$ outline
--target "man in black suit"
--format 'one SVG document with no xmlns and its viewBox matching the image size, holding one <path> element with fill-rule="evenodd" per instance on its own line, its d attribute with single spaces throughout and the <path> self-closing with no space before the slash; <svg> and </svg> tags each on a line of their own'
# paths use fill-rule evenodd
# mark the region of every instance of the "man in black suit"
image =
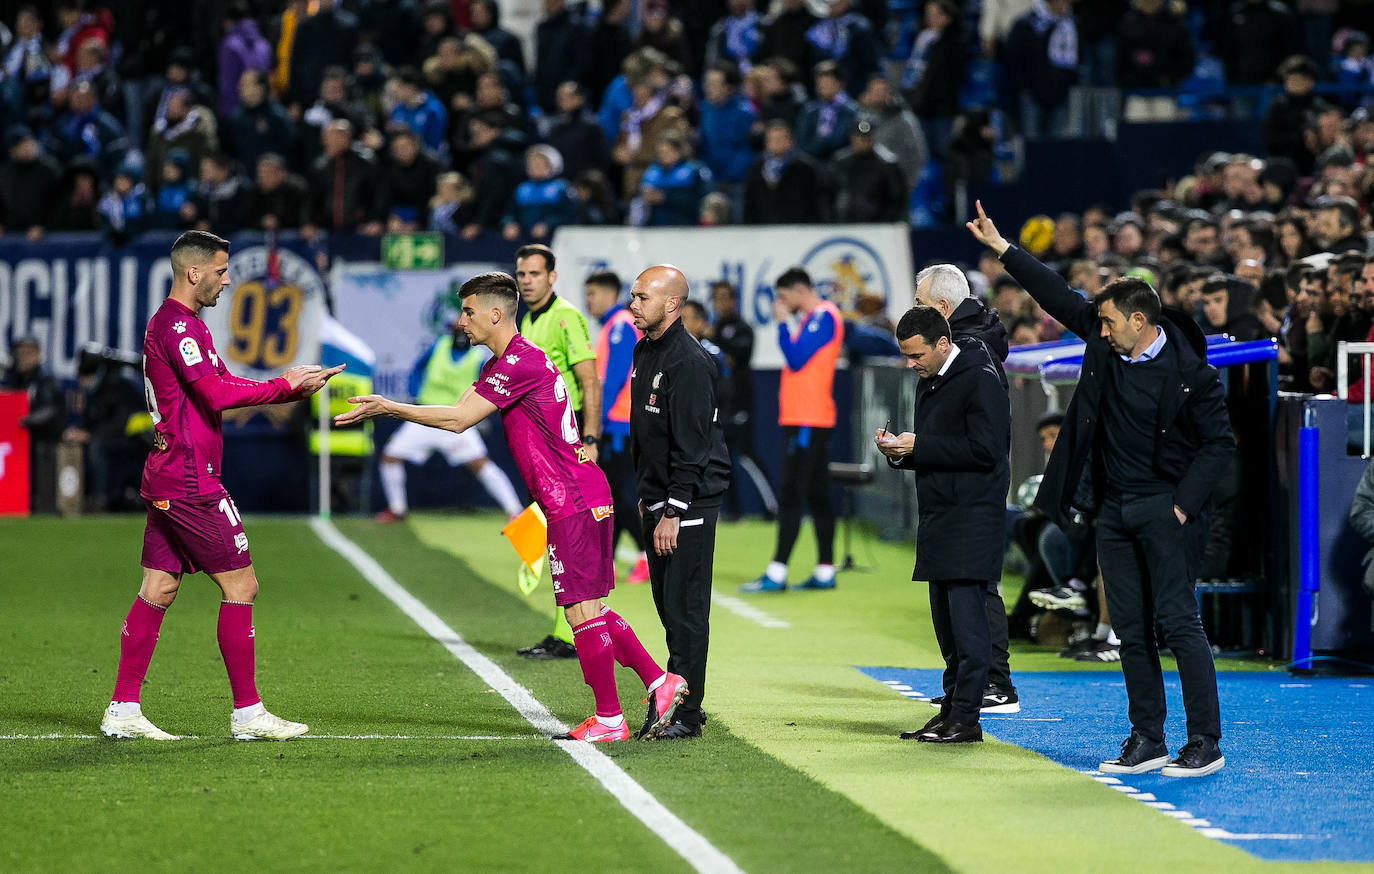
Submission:
<svg viewBox="0 0 1374 874">
<path fill-rule="evenodd" d="M 1113 625 L 1122 642 L 1120 650 L 1132 728 L 1119 756 L 1098 765 L 1107 773 L 1142 773 L 1162 768 L 1164 776 L 1202 776 L 1223 768 L 1217 688 L 1211 650 L 1198 614 L 1193 585 L 1201 566 L 1213 488 L 1235 450 L 1218 371 L 1206 363 L 1206 341 L 1194 319 L 1176 310 L 1163 310 L 1155 290 L 1142 280 L 1126 276 L 1107 284 L 1092 302 L 1076 294 L 1057 274 L 1002 237 L 978 203 L 978 219 L 966 224 L 975 238 L 995 251 L 1008 271 L 1047 312 L 1087 343 L 1079 380 L 1034 504 L 1062 528 L 1078 514 L 1096 517 L 1098 557 Z M 1157 640 L 1173 650 L 1183 691 L 1189 739 L 1171 761 L 1164 739 L 1165 700 Z"/>
<path fill-rule="evenodd" d="M 875 443 L 893 468 L 915 471 L 919 515 L 914 580 L 928 580 L 933 627 L 946 666 L 943 679 L 944 697 L 939 714 L 920 729 L 901 733 L 901 738 L 936 743 L 958 743 L 982 741 L 979 719 L 991 657 L 991 644 L 984 602 L 988 586 L 1000 578 L 1005 504 L 1010 479 L 1008 457 L 1010 442 L 1009 402 L 997 368 L 981 340 L 952 341 L 949 323 L 935 308 L 918 305 L 904 314 L 895 331 L 900 350 L 920 379 L 916 391 L 914 430 L 896 436 L 884 430 L 875 431 Z"/>
</svg>

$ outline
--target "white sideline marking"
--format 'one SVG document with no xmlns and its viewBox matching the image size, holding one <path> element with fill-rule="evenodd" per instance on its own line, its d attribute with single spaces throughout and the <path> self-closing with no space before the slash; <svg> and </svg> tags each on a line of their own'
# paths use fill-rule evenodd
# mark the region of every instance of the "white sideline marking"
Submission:
<svg viewBox="0 0 1374 874">
<path fill-rule="evenodd" d="M 543 740 L 540 735 L 509 736 L 455 735 L 397 735 L 375 734 L 345 735 L 324 735 L 311 733 L 299 736 L 300 740 L 320 739 L 341 740 L 439 740 L 494 741 Z M 12 734 L 0 735 L 0 740 L 48 740 L 97 739 L 104 736 L 95 734 L 76 734 L 48 733 L 46 734 Z M 178 739 L 211 739 L 217 736 L 179 735 Z"/>
<path fill-rule="evenodd" d="M 728 611 L 740 617 L 756 623 L 766 628 L 785 628 L 790 627 L 790 623 L 773 617 L 743 600 L 734 597 L 712 592 L 711 600 Z"/>
<path fill-rule="evenodd" d="M 364 578 L 451 653 L 510 703 L 540 734 L 555 735 L 569 730 L 547 708 L 496 664 L 474 648 L 436 614 L 395 581 L 370 555 L 345 537 L 328 521 L 313 519 L 310 525 L 323 542 L 350 562 Z M 575 741 L 554 741 L 623 805 L 698 872 L 743 872 L 732 860 L 686 824 L 590 743 Z"/>
</svg>

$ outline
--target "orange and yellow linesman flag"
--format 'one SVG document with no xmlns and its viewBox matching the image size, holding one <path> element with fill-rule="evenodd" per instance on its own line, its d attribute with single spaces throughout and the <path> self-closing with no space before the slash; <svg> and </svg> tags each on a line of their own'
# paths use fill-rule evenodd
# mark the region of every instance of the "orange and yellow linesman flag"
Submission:
<svg viewBox="0 0 1374 874">
<path fill-rule="evenodd" d="M 510 542 L 522 563 L 517 575 L 517 582 L 523 594 L 530 595 L 538 585 L 542 575 L 547 543 L 546 535 L 547 525 L 545 516 L 537 504 L 532 503 L 502 529 L 502 533 Z"/>
</svg>

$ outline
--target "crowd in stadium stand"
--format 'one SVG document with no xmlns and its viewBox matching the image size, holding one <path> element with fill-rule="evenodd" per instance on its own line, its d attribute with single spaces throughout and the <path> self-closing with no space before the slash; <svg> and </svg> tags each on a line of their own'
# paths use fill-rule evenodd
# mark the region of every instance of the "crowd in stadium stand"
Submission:
<svg viewBox="0 0 1374 874">
<path fill-rule="evenodd" d="M 1374 77 L 1361 5 L 1319 0 L 1184 3 L 1159 0 L 929 0 L 922 5 L 870 0 L 607 0 L 587 5 L 548 0 L 528 46 L 502 27 L 495 0 L 326 0 L 111 3 L 64 0 L 13 9 L 0 33 L 0 107 L 7 159 L 0 166 L 0 229 L 34 238 L 53 230 L 102 231 L 118 241 L 148 229 L 348 231 L 435 229 L 470 238 L 489 230 L 512 240 L 545 239 L 562 223 L 657 225 L 907 220 L 934 164 L 949 178 L 988 180 L 998 138 L 1064 135 L 1070 88 L 1081 83 L 1135 89 L 1206 88 L 1208 74 L 1232 85 L 1281 85 L 1264 112 L 1265 156 L 1209 153 L 1172 188 L 1031 223 L 1024 241 L 1087 292 L 1127 270 L 1147 274 L 1169 302 L 1193 308 L 1209 330 L 1281 337 L 1286 382 L 1296 389 L 1330 389 L 1336 340 L 1367 337 L 1374 303 L 1361 278 L 1374 120 L 1360 104 Z M 1059 334 L 993 262 L 982 263 L 973 278 L 1004 319 L 1015 344 L 1053 339 Z M 1157 90 L 1129 94 L 1126 113 L 1159 113 Z M 1348 90 L 1318 96 L 1312 86 L 1325 80 Z"/>
</svg>

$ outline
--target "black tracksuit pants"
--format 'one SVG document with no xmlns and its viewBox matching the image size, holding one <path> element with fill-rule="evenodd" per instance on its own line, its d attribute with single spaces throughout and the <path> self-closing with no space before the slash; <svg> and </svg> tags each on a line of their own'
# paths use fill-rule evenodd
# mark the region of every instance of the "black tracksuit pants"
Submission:
<svg viewBox="0 0 1374 874">
<path fill-rule="evenodd" d="M 1128 714 L 1132 727 L 1150 741 L 1163 741 L 1166 710 L 1164 688 L 1157 639 L 1170 648 L 1176 658 L 1187 718 L 1187 734 L 1221 737 L 1217 686 L 1212 652 L 1200 619 L 1193 586 L 1202 553 L 1203 527 L 1194 519 L 1181 526 L 1174 513 L 1172 494 L 1140 496 L 1110 496 L 1103 504 L 1097 523 L 1097 551 L 1113 628 L 1121 641 L 1120 656 L 1128 698 Z"/>
<path fill-rule="evenodd" d="M 836 522 L 830 492 L 828 445 L 832 429 L 826 428 L 784 426 L 783 431 L 784 444 L 778 505 L 778 535 L 774 560 L 786 564 L 799 534 L 804 507 L 809 507 L 816 535 L 819 564 L 833 564 L 834 537 Z"/>
<path fill-rule="evenodd" d="M 709 636 L 709 617 L 716 527 L 720 507 L 700 508 L 693 506 L 681 518 L 676 551 L 666 556 L 657 555 L 653 547 L 653 533 L 661 514 L 647 512 L 643 520 L 643 536 L 648 548 L 648 563 L 653 597 L 665 634 L 668 654 L 666 670 L 684 677 L 690 692 L 678 709 L 674 719 L 688 725 L 701 725 L 701 706 L 704 699 Z"/>
<path fill-rule="evenodd" d="M 637 549 L 643 553 L 645 548 L 641 527 L 638 523 L 637 498 L 635 492 L 636 476 L 627 436 L 618 438 L 614 435 L 603 435 L 599 448 L 598 465 L 606 476 L 612 495 L 614 511 L 613 548 L 618 544 L 622 530 L 630 535 Z"/>
</svg>

